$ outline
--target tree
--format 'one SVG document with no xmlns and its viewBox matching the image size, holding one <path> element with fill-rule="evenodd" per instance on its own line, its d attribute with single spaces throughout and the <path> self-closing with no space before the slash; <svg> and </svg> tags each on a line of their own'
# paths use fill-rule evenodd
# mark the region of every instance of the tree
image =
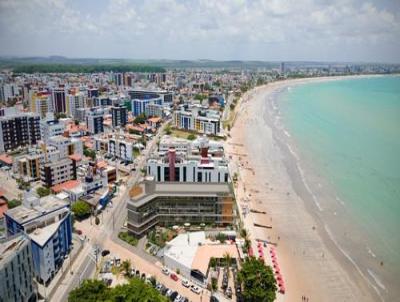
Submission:
<svg viewBox="0 0 400 302">
<path fill-rule="evenodd" d="M 13 199 L 9 201 L 8 202 L 8 208 L 11 209 L 16 207 L 20 205 L 21 205 L 21 201 L 17 199 Z"/>
<path fill-rule="evenodd" d="M 42 187 L 40 187 L 36 189 L 36 192 L 39 197 L 43 197 L 47 196 L 51 194 L 51 190 L 48 188 Z"/>
<path fill-rule="evenodd" d="M 238 280 L 242 285 L 243 290 L 242 292 L 244 301 L 249 301 L 253 302 L 261 301 L 270 302 L 275 301 L 277 288 L 275 279 L 271 267 L 265 265 L 264 262 L 254 257 L 251 257 L 246 259 L 242 266 L 242 267 L 238 274 Z"/>
<path fill-rule="evenodd" d="M 131 262 L 128 258 L 127 260 L 124 260 L 121 265 L 123 271 L 126 276 L 130 274 L 131 266 Z"/>
<path fill-rule="evenodd" d="M 82 219 L 90 215 L 91 211 L 91 209 L 89 205 L 85 202 L 81 200 L 77 200 L 72 206 L 71 209 L 77 219 Z"/>
<path fill-rule="evenodd" d="M 215 257 L 211 257 L 210 260 L 210 267 L 211 267 L 215 270 L 217 265 L 217 261 Z"/>
<path fill-rule="evenodd" d="M 135 118 L 134 123 L 137 124 L 144 124 L 146 121 L 146 117 L 144 113 L 143 113 L 139 115 Z"/>
<path fill-rule="evenodd" d="M 225 266 L 225 267 L 228 271 L 228 275 L 229 273 L 229 269 L 232 263 L 232 259 L 231 255 L 227 252 L 225 254 L 224 252 L 223 258 Z"/>
<path fill-rule="evenodd" d="M 216 291 L 218 288 L 218 282 L 217 278 L 213 277 L 211 279 L 211 287 L 212 291 Z"/>
<path fill-rule="evenodd" d="M 92 279 L 94 280 L 84 280 L 80 287 L 75 289 L 70 292 L 68 298 L 68 302 L 79 302 L 83 301 L 90 302 L 104 301 L 110 297 L 110 291 L 107 287 L 103 281 Z"/>
<path fill-rule="evenodd" d="M 86 157 L 90 157 L 93 160 L 95 160 L 96 156 L 96 152 L 93 150 L 85 147 L 83 152 Z"/>
<path fill-rule="evenodd" d="M 189 134 L 187 138 L 189 140 L 195 140 L 196 139 L 196 135 L 194 134 Z"/>
<path fill-rule="evenodd" d="M 131 302 L 135 301 L 152 302 L 168 302 L 167 298 L 163 297 L 156 289 L 146 284 L 138 278 L 132 278 L 128 284 L 119 285 L 114 288 L 108 288 L 101 280 L 84 280 L 81 286 L 71 291 L 68 298 L 68 302 L 118 302 L 126 301 Z"/>
</svg>

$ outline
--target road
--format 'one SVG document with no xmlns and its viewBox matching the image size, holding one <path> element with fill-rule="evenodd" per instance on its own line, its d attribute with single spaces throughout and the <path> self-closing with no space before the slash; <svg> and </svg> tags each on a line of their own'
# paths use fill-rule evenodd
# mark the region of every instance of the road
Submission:
<svg viewBox="0 0 400 302">
<path fill-rule="evenodd" d="M 126 218 L 127 213 L 126 208 L 129 195 L 129 189 L 141 178 L 141 169 L 145 166 L 147 159 L 157 146 L 157 142 L 163 133 L 168 121 L 159 130 L 156 136 L 147 144 L 146 148 L 138 159 L 136 169 L 128 179 L 126 185 L 122 186 L 120 195 L 113 200 L 114 208 L 109 208 L 100 216 L 101 222 L 100 226 L 91 225 L 88 219 L 83 223 L 76 222 L 77 228 L 81 229 L 87 237 L 89 241 L 85 241 L 84 247 L 77 257 L 72 266 L 73 274 L 68 274 L 63 281 L 58 287 L 52 296 L 50 300 L 59 301 L 67 301 L 69 292 L 80 284 L 84 280 L 92 277 L 96 267 L 93 252 L 94 246 L 98 246 L 102 249 L 108 249 L 112 243 L 125 245 L 117 236 Z M 129 248 L 129 252 L 133 253 L 145 258 L 150 263 L 154 263 L 154 258 L 135 248 Z"/>
</svg>

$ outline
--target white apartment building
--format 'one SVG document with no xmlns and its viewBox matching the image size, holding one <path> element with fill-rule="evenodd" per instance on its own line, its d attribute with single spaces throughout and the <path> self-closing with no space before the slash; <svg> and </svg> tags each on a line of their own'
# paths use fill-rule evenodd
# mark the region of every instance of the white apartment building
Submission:
<svg viewBox="0 0 400 302">
<path fill-rule="evenodd" d="M 216 135 L 220 135 L 221 131 L 220 112 L 215 110 L 208 109 L 205 107 L 198 105 L 181 105 L 178 110 L 173 113 L 173 124 L 176 128 L 194 131 L 201 133 Z"/>
<path fill-rule="evenodd" d="M 84 108 L 86 103 L 86 96 L 83 92 L 79 92 L 79 93 L 72 94 L 68 94 L 66 98 L 67 98 L 66 103 L 66 112 L 68 116 L 76 117 L 76 110 L 79 108 Z"/>
<path fill-rule="evenodd" d="M 40 126 L 41 138 L 43 142 L 47 143 L 50 137 L 62 135 L 63 134 L 65 129 L 65 125 L 57 120 L 55 119 L 54 114 L 55 113 L 49 112 L 46 114 L 46 118 L 42 119 L 40 122 Z"/>
<path fill-rule="evenodd" d="M 132 162 L 134 160 L 133 151 L 134 146 L 136 141 L 127 134 L 121 133 L 111 133 L 101 136 L 95 136 L 95 151 L 102 151 L 108 155 L 117 158 L 121 160 Z"/>
<path fill-rule="evenodd" d="M 48 144 L 49 146 L 53 146 L 59 150 L 61 159 L 62 158 L 64 158 L 74 154 L 77 154 L 81 156 L 83 155 L 83 145 L 82 141 L 78 138 L 70 138 L 62 136 L 53 136 L 48 139 Z"/>
</svg>

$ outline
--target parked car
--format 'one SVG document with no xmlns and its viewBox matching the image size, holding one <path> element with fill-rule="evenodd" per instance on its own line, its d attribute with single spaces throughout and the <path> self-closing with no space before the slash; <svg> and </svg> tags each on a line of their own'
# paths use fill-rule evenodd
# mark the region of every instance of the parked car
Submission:
<svg viewBox="0 0 400 302">
<path fill-rule="evenodd" d="M 104 257 L 110 254 L 110 251 L 108 250 L 103 250 L 101 253 L 102 256 Z"/>
<path fill-rule="evenodd" d="M 183 302 L 184 297 L 182 297 L 182 296 L 178 294 L 175 298 L 174 301 L 175 302 Z"/>
<path fill-rule="evenodd" d="M 199 287 L 198 287 L 194 285 L 192 285 L 190 289 L 191 289 L 191 291 L 197 294 L 200 294 L 201 291 L 200 291 Z"/>
<path fill-rule="evenodd" d="M 190 284 L 188 280 L 182 280 L 181 284 L 185 287 L 187 288 L 190 287 Z"/>
<path fill-rule="evenodd" d="M 170 289 L 168 289 L 165 295 L 166 297 L 170 297 L 174 291 Z"/>
<path fill-rule="evenodd" d="M 174 291 L 169 297 L 171 301 L 175 301 L 176 297 L 178 296 L 178 292 Z"/>
<path fill-rule="evenodd" d="M 170 276 L 171 279 L 175 281 L 178 281 L 179 278 L 178 277 L 176 274 L 172 273 Z"/>
<path fill-rule="evenodd" d="M 227 294 L 228 298 L 232 298 L 232 289 L 230 286 L 226 291 L 226 296 Z"/>
<path fill-rule="evenodd" d="M 170 273 L 168 269 L 164 267 L 162 270 L 162 273 L 168 276 Z"/>
</svg>

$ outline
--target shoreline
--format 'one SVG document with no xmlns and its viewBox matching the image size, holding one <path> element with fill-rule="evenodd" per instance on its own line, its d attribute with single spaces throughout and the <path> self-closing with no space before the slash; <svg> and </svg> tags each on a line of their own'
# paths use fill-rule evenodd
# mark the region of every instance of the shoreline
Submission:
<svg viewBox="0 0 400 302">
<path fill-rule="evenodd" d="M 266 211 L 266 215 L 250 213 L 243 218 L 245 227 L 249 229 L 252 239 L 264 239 L 278 242 L 277 253 L 287 287 L 286 295 L 278 294 L 278 301 L 290 301 L 299 299 L 304 295 L 315 301 L 377 301 L 378 297 L 361 271 L 356 270 L 357 265 L 351 262 L 351 258 L 344 259 L 346 254 L 334 240 L 329 229 L 313 212 L 312 206 L 322 209 L 307 183 L 302 171 L 297 164 L 298 158 L 295 151 L 278 138 L 283 129 L 279 129 L 264 117 L 265 110 L 274 111 L 274 98 L 289 86 L 346 79 L 379 76 L 379 75 L 356 76 L 298 79 L 279 81 L 258 87 L 246 93 L 239 104 L 234 127 L 231 130 L 231 136 L 226 143 L 227 154 L 233 159 L 231 170 L 238 171 L 239 179 L 236 189 L 238 208 L 248 207 Z M 273 230 L 267 230 L 254 227 L 253 223 L 272 224 Z M 283 134 L 290 138 L 290 133 Z M 312 198 L 314 205 L 309 204 Z"/>
</svg>

